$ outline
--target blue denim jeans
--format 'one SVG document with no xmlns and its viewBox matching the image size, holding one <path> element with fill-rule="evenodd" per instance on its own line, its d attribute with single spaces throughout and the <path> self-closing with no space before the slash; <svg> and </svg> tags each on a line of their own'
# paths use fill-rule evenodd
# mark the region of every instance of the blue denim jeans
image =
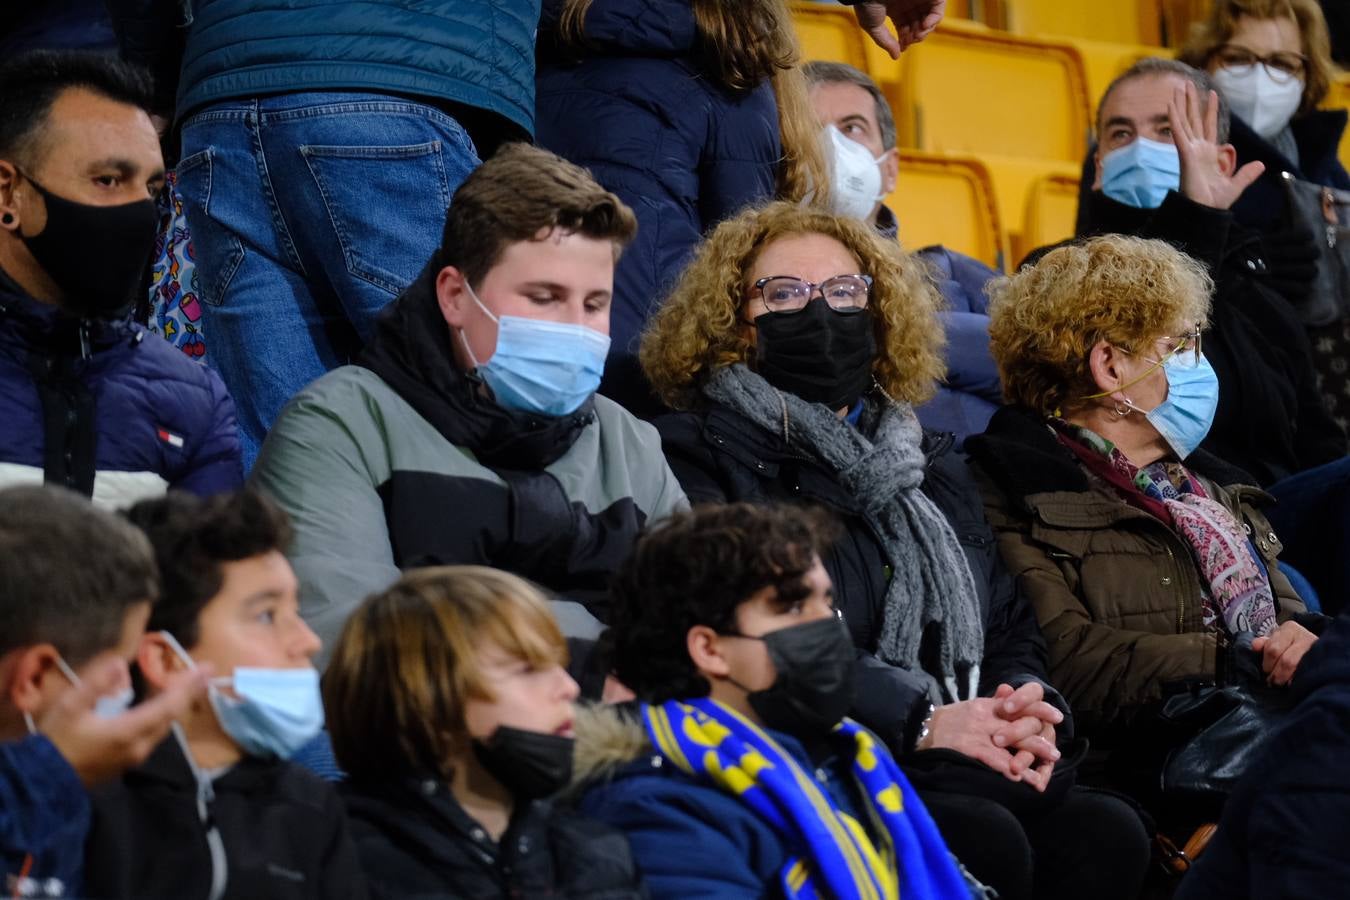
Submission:
<svg viewBox="0 0 1350 900">
<path fill-rule="evenodd" d="M 1279 481 L 1267 489 L 1279 501 L 1265 512 L 1284 545 L 1281 558 L 1297 568 L 1312 584 L 1319 596 L 1323 612 L 1335 616 L 1350 603 L 1350 456 L 1303 472 Z"/>
<path fill-rule="evenodd" d="M 182 126 L 182 159 L 176 171 L 192 236 L 205 329 L 211 343 L 211 364 L 220 372 L 237 405 L 246 467 L 251 467 L 268 428 L 291 396 L 330 369 L 348 363 L 372 333 L 376 314 L 418 275 L 439 245 L 451 195 L 479 162 L 474 144 L 459 123 L 431 106 L 375 94 L 315 92 L 217 104 L 189 117 Z"/>
</svg>

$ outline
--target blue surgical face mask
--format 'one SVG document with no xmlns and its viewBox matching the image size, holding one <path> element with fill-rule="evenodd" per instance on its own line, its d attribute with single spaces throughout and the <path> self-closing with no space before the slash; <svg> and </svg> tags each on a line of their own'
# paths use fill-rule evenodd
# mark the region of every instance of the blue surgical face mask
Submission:
<svg viewBox="0 0 1350 900">
<path fill-rule="evenodd" d="M 236 667 L 232 676 L 212 679 L 208 687 L 208 697 L 222 729 L 247 753 L 254 756 L 288 758 L 317 735 L 323 729 L 324 719 L 318 671 L 311 667 L 291 669 Z M 167 632 L 160 633 L 189 668 L 196 668 L 195 663 L 173 636 Z M 221 687 L 233 687 L 234 698 L 223 694 Z"/>
<path fill-rule="evenodd" d="M 129 684 L 115 694 L 100 696 L 95 700 L 95 714 L 104 718 L 113 718 L 125 712 L 134 703 L 134 688 Z M 83 682 L 76 672 L 58 655 L 56 659 L 56 665 L 73 686 L 77 687 Z M 25 711 L 23 715 L 26 726 L 30 734 L 38 734 L 32 715 Z"/>
<path fill-rule="evenodd" d="M 573 413 L 598 389 L 610 343 L 609 337 L 587 327 L 514 316 L 495 316 L 480 300 L 466 281 L 464 287 L 479 308 L 498 325 L 496 349 L 486 363 L 479 363 L 461 329 L 460 339 L 478 374 L 492 391 L 497 402 L 505 408 L 541 415 L 557 417 Z"/>
<path fill-rule="evenodd" d="M 1206 437 L 1212 425 L 1218 402 L 1219 384 L 1215 371 L 1202 354 L 1194 364 L 1188 364 L 1175 354 L 1164 360 L 1163 370 L 1167 380 L 1168 392 L 1166 399 L 1152 410 L 1146 412 L 1127 400 L 1128 407 L 1145 413 L 1147 419 L 1181 460 L 1189 457 Z"/>
<path fill-rule="evenodd" d="M 1156 209 L 1161 205 L 1168 192 L 1180 189 L 1180 168 L 1179 157 L 1175 146 L 1139 137 L 1132 142 L 1105 155 L 1102 160 L 1102 189 L 1104 194 L 1117 201 L 1138 208 Z"/>
</svg>

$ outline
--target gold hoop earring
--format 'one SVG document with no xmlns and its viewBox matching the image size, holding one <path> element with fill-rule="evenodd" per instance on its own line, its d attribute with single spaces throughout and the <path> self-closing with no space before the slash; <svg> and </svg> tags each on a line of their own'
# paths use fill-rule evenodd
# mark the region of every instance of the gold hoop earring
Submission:
<svg viewBox="0 0 1350 900">
<path fill-rule="evenodd" d="M 1129 415 L 1133 410 L 1130 406 L 1118 401 L 1114 405 L 1113 412 L 1117 419 L 1123 419 Z"/>
</svg>

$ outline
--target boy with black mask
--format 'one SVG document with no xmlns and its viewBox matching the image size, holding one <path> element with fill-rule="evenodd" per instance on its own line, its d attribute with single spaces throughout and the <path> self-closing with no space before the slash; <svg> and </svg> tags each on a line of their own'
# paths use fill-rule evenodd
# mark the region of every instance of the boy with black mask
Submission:
<svg viewBox="0 0 1350 900">
<path fill-rule="evenodd" d="M 180 493 L 136 505 L 128 516 L 148 534 L 163 578 L 163 596 L 151 615 L 135 659 L 142 692 L 155 697 L 169 680 L 207 665 L 213 672 L 207 700 L 194 704 L 144 764 L 94 795 L 94 821 L 85 857 L 88 895 L 101 898 L 182 897 L 187 898 L 363 898 L 367 894 L 340 801 L 332 787 L 288 759 L 319 733 L 324 721 L 318 674 L 311 661 L 321 643 L 299 616 L 296 579 L 283 554 L 290 537 L 289 521 L 270 500 L 246 490 L 205 500 Z"/>
<path fill-rule="evenodd" d="M 41 480 L 72 488 L 107 506 L 123 506 L 173 487 L 207 495 L 237 487 L 243 478 L 233 405 L 220 379 L 131 321 L 130 312 L 146 274 L 159 220 L 153 198 L 165 181 L 157 134 L 145 110 L 151 93 L 148 74 L 106 55 L 34 50 L 0 64 L 0 423 L 0 482 Z"/>
<path fill-rule="evenodd" d="M 820 561 L 824 527 L 817 514 L 798 509 L 733 504 L 677 515 L 643 537 L 614 582 L 615 674 L 640 698 L 635 717 L 602 710 L 578 722 L 578 775 L 598 779 L 581 800 L 581 811 L 625 831 L 653 897 L 778 895 L 970 897 L 970 888 L 921 803 L 880 740 L 844 715 L 853 699 L 853 648 L 848 632 L 836 614 L 830 581 Z"/>
</svg>

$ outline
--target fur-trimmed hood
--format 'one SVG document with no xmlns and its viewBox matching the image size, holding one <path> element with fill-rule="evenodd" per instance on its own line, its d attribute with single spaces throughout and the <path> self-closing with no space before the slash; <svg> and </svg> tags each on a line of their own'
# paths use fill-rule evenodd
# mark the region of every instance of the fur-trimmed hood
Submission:
<svg viewBox="0 0 1350 900">
<path fill-rule="evenodd" d="M 575 796 L 597 782 L 609 781 L 622 769 L 640 760 L 659 760 L 642 724 L 635 704 L 611 705 L 596 705 L 578 706 L 575 721 L 576 741 L 575 745 L 572 782 L 565 793 Z M 654 768 L 660 762 L 652 762 Z"/>
</svg>

